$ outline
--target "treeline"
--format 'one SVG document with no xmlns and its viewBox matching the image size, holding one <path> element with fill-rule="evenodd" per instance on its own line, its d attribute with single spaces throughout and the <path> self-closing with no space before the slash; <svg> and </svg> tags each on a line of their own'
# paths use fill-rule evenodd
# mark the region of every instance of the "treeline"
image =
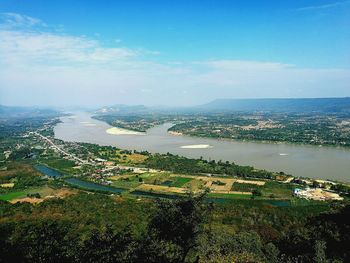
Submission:
<svg viewBox="0 0 350 263">
<path fill-rule="evenodd" d="M 199 238 L 204 232 L 204 226 L 210 211 L 209 205 L 203 202 L 203 197 L 190 198 L 172 202 L 158 200 L 154 206 L 143 204 L 149 211 L 142 211 L 142 207 L 134 204 L 118 204 L 108 197 L 96 195 L 97 202 L 84 194 L 67 201 L 71 204 L 75 202 L 75 209 L 65 204 L 65 200 L 51 200 L 36 208 L 29 205 L 22 205 L 21 208 L 13 207 L 9 204 L 0 202 L 0 216 L 6 216 L 8 220 L 0 221 L 0 262 L 101 262 L 106 263 L 111 262 L 186 262 L 189 258 L 193 259 L 199 256 L 190 254 L 199 244 Z M 95 211 L 87 211 L 82 202 L 92 202 Z M 123 217 L 113 214 L 116 210 L 128 213 L 128 215 Z M 42 217 L 33 216 L 31 210 L 36 210 Z M 68 217 L 59 213 L 67 210 Z M 16 218 L 13 215 L 22 215 L 29 216 Z M 116 205 L 123 206 L 123 209 L 116 209 Z M 142 220 L 134 219 L 139 216 Z M 108 207 L 111 211 L 104 211 Z M 131 211 L 131 207 L 138 210 Z M 102 209 L 97 206 L 102 205 Z M 117 218 L 120 222 L 115 222 Z M 146 224 L 142 225 L 144 220 Z"/>
<path fill-rule="evenodd" d="M 158 200 L 154 203 L 116 200 L 104 195 L 79 194 L 65 199 L 52 199 L 35 206 L 28 204 L 14 205 L 0 201 L 0 262 L 155 262 L 249 262 L 253 263 L 264 262 L 349 262 L 350 241 L 349 228 L 350 207 L 336 208 L 333 213 L 320 214 L 305 221 L 305 215 L 311 215 L 313 209 L 308 209 L 297 216 L 292 216 L 296 212 L 277 208 L 237 207 L 218 207 L 203 201 L 204 196 L 192 197 L 174 201 Z M 235 220 L 231 211 L 245 213 L 248 209 L 250 217 Z"/>
<path fill-rule="evenodd" d="M 134 115 L 126 114 L 127 115 L 120 114 L 104 115 L 96 115 L 92 117 L 96 119 L 103 121 L 113 126 L 117 127 L 131 130 L 139 132 L 145 132 L 156 125 L 163 123 L 169 119 L 169 117 L 161 115 L 145 114 Z"/>
<path fill-rule="evenodd" d="M 25 189 L 29 187 L 40 186 L 44 185 L 48 180 L 43 179 L 37 171 L 33 169 L 32 165 L 16 162 L 12 162 L 14 163 L 9 163 L 6 170 L 0 172 L 0 184 L 13 183 L 15 185 L 11 188 L 0 188 L 0 193 L 5 193 L 22 189 Z"/>
<path fill-rule="evenodd" d="M 350 186 L 343 184 L 339 183 L 331 186 L 331 190 L 347 195 L 350 195 Z"/>
<path fill-rule="evenodd" d="M 279 241 L 278 246 L 282 255 L 282 259 L 289 260 L 286 262 L 323 262 L 327 263 L 350 262 L 350 224 L 349 220 L 350 216 L 350 205 L 348 205 L 335 212 L 321 214 L 308 220 L 305 225 L 292 229 Z"/>
<path fill-rule="evenodd" d="M 202 159 L 194 159 L 177 156 L 169 153 L 165 155 L 158 154 L 150 155 L 145 162 L 146 166 L 150 168 L 165 170 L 171 171 L 177 173 L 183 173 L 196 174 L 200 173 L 211 174 L 217 174 L 233 176 L 246 177 L 273 179 L 275 178 L 275 174 L 271 172 L 264 170 L 257 170 L 250 166 L 241 166 L 234 163 L 218 161 L 213 160 L 209 161 Z"/>
<path fill-rule="evenodd" d="M 350 116 L 341 114 L 326 115 L 310 114 L 288 114 L 272 113 L 266 114 L 245 113 L 227 114 L 224 113 L 220 114 L 205 114 L 187 119 L 185 123 L 179 123 L 168 130 L 179 132 L 193 136 L 247 140 L 282 142 L 300 143 L 318 145 L 331 145 L 350 146 L 350 141 L 349 125 L 347 121 Z M 268 123 L 272 121 L 275 127 L 257 127 L 258 123 L 257 119 Z M 256 129 L 246 129 L 250 126 L 256 126 Z"/>
</svg>

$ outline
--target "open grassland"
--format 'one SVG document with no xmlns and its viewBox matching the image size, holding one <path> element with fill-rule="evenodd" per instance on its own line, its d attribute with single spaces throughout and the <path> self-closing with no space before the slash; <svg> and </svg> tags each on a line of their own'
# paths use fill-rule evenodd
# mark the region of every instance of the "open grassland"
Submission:
<svg viewBox="0 0 350 263">
<path fill-rule="evenodd" d="M 245 193 L 235 192 L 237 193 L 231 192 L 233 193 L 210 193 L 208 194 L 208 198 L 214 198 L 231 199 L 251 199 L 252 194 L 250 193 Z"/>
<path fill-rule="evenodd" d="M 143 182 L 139 180 L 141 179 L 142 181 L 142 178 L 137 175 L 130 175 L 126 176 L 124 175 L 119 177 L 117 176 L 116 176 L 112 179 L 113 181 L 112 186 L 120 188 L 128 189 L 137 187 L 138 186 Z"/>
<path fill-rule="evenodd" d="M 32 165 L 23 163 L 19 163 L 13 162 L 8 165 L 6 170 L 0 170 L 0 181 L 5 180 L 8 178 L 14 177 L 18 175 L 23 175 L 38 176 L 42 175 L 35 169 L 34 169 Z"/>
<path fill-rule="evenodd" d="M 230 191 L 231 188 L 234 181 L 234 179 L 228 179 L 224 180 L 220 179 L 221 180 L 212 179 L 214 180 L 208 180 L 206 186 L 207 187 L 211 189 L 211 191 L 216 192 L 226 192 Z"/>
<path fill-rule="evenodd" d="M 55 189 L 45 185 L 46 186 L 30 188 L 23 190 L 15 191 L 0 195 L 0 200 L 10 201 L 11 203 L 22 202 L 26 202 L 37 203 L 49 198 L 57 197 L 58 198 L 63 198 L 70 195 L 77 193 L 77 190 L 68 188 L 63 188 Z M 39 194 L 39 198 L 28 197 L 29 195 L 33 195 L 35 194 Z"/>
<path fill-rule="evenodd" d="M 216 193 L 225 193 L 230 194 L 232 191 L 232 194 L 237 191 L 240 192 L 247 192 L 251 193 L 251 190 L 249 190 L 249 187 L 245 187 L 242 189 L 233 189 L 233 185 L 236 183 L 242 185 L 246 184 L 251 186 L 258 187 L 264 186 L 266 182 L 265 181 L 247 180 L 233 178 L 221 177 L 200 176 L 188 175 L 177 175 L 178 179 L 180 177 L 190 179 L 192 179 L 191 182 L 197 182 L 197 184 L 184 184 L 188 187 L 194 192 L 196 192 L 205 188 L 209 188 L 211 192 Z"/>
<path fill-rule="evenodd" d="M 235 182 L 243 184 L 251 184 L 259 186 L 261 186 L 265 185 L 266 182 L 265 181 L 249 180 L 243 179 L 245 180 L 241 179 L 236 179 Z"/>
<path fill-rule="evenodd" d="M 109 178 L 113 182 L 112 185 L 113 186 L 126 189 L 130 189 L 135 188 L 142 184 L 159 185 L 161 185 L 165 183 L 165 182 L 169 182 L 169 185 L 167 184 L 165 185 L 169 186 L 174 182 L 170 179 L 170 174 L 168 173 L 150 173 L 146 172 L 146 173 L 139 174 L 131 173 L 120 175 L 113 176 Z"/>
<path fill-rule="evenodd" d="M 170 193 L 183 194 L 188 193 L 188 190 L 186 188 L 172 187 L 160 185 L 144 184 L 142 184 L 135 189 L 139 191 L 151 192 Z"/>
<path fill-rule="evenodd" d="M 231 189 L 233 191 L 250 191 L 250 192 L 256 189 L 261 189 L 262 187 L 263 186 L 255 185 L 256 184 L 242 183 L 234 182 Z"/>
<path fill-rule="evenodd" d="M 3 200 L 10 201 L 14 199 L 22 198 L 27 197 L 28 194 L 33 194 L 41 192 L 43 189 L 43 187 L 34 187 L 36 188 L 31 188 L 23 190 L 13 191 L 0 195 L 0 200 Z"/>
<path fill-rule="evenodd" d="M 294 185 L 270 181 L 271 182 L 267 182 L 261 189 L 263 195 L 267 197 L 282 198 L 292 198 L 293 196 L 293 191 L 295 187 Z"/>
<path fill-rule="evenodd" d="M 267 182 L 263 185 L 259 185 L 247 183 L 239 183 L 236 181 L 232 186 L 231 190 L 234 191 L 247 191 L 251 192 L 255 191 L 259 191 L 263 197 L 268 198 L 282 198 L 284 199 L 293 197 L 293 191 L 295 187 L 293 185 L 289 184 L 282 183 L 270 181 L 271 182 Z"/>
<path fill-rule="evenodd" d="M 170 173 L 162 172 L 160 173 L 146 173 L 146 176 L 144 177 L 142 177 L 144 183 L 149 184 L 160 185 L 166 181 L 170 180 Z"/>
<path fill-rule="evenodd" d="M 27 193 L 24 191 L 14 191 L 16 192 L 12 192 L 0 195 L 0 200 L 9 201 L 13 199 L 21 197 L 25 197 Z"/>
<path fill-rule="evenodd" d="M 147 156 L 139 154 L 133 153 L 134 154 L 127 155 L 125 161 L 127 162 L 125 163 L 136 164 L 140 164 L 144 163 L 144 162 L 147 158 Z"/>
</svg>

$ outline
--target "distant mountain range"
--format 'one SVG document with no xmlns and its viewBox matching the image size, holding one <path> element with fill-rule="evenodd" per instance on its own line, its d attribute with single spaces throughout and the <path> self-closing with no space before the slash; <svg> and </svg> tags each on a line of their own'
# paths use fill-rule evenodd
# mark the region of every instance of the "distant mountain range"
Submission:
<svg viewBox="0 0 350 263">
<path fill-rule="evenodd" d="M 350 113 L 350 97 L 346 97 L 342 98 L 315 98 L 281 99 L 218 99 L 208 103 L 195 107 L 199 110 L 204 111 L 237 111 L 254 112 L 258 111 L 269 112 L 293 112 L 298 113 L 302 112 L 309 113 L 315 112 L 324 113 Z"/>
<path fill-rule="evenodd" d="M 345 97 L 343 98 L 308 98 L 286 99 L 218 99 L 203 105 L 188 107 L 147 107 L 143 105 L 130 106 L 124 105 L 115 105 L 101 108 L 94 113 L 98 115 L 123 115 L 136 114 L 159 113 L 171 114 L 176 113 L 220 112 L 263 112 L 314 113 L 337 113 L 350 114 L 350 97 Z"/>
<path fill-rule="evenodd" d="M 190 107 L 167 107 L 165 106 L 149 107 L 142 105 L 116 105 L 103 107 L 96 110 L 88 110 L 97 115 L 125 115 L 163 113 L 168 114 L 172 114 L 214 112 L 264 112 L 309 113 L 329 113 L 350 114 L 350 97 L 346 97 L 342 98 L 313 98 L 283 99 L 217 99 L 211 102 L 202 105 Z M 29 115 L 53 115 L 58 113 L 56 109 L 33 107 L 22 107 L 6 106 L 0 105 L 0 117 L 19 117 Z"/>
<path fill-rule="evenodd" d="M 8 106 L 1 105 L 0 106 L 0 117 L 26 117 L 31 116 L 56 115 L 58 112 L 55 110 L 47 108 L 29 107 Z"/>
</svg>

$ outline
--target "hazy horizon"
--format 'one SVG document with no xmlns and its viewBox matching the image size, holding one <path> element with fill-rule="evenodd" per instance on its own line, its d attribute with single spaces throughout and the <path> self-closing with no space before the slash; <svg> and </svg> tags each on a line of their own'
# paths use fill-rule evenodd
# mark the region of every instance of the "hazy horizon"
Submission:
<svg viewBox="0 0 350 263">
<path fill-rule="evenodd" d="M 76 1 L 72 6 L 70 1 L 50 2 L 41 0 L 24 2 L 5 0 L 0 3 L 0 105 L 65 107 L 69 106 L 94 107 L 119 104 L 140 105 L 190 106 L 203 104 L 218 98 L 290 98 L 345 97 L 350 96 L 350 1 L 307 1 L 300 3 L 285 1 L 281 3 L 254 1 L 219 1 L 214 3 L 210 1 L 166 3 L 162 1 L 127 3 L 110 2 L 100 5 L 93 1 Z"/>
<path fill-rule="evenodd" d="M 90 105 L 68 105 L 64 106 L 46 105 L 32 105 L 0 104 L 0 106 L 11 107 L 20 107 L 37 108 L 41 108 L 69 110 L 76 110 L 83 109 L 90 110 L 95 109 L 112 107 L 121 106 L 132 107 L 139 106 L 143 106 L 153 108 L 187 108 L 196 107 L 208 104 L 215 101 L 222 100 L 291 100 L 296 99 L 294 100 L 305 99 L 341 99 L 350 98 L 350 97 L 346 96 L 347 97 L 312 97 L 306 98 L 308 97 L 296 98 L 215 98 L 209 101 L 199 104 L 185 105 L 181 105 L 149 104 L 130 104 L 116 103 L 112 104 Z"/>
</svg>

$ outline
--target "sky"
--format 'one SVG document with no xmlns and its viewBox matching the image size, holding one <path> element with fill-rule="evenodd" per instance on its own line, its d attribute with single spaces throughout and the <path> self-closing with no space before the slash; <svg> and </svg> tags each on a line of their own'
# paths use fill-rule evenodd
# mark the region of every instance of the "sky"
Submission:
<svg viewBox="0 0 350 263">
<path fill-rule="evenodd" d="M 23 106 L 101 106 L 119 104 L 131 104 L 185 106 L 202 104 L 218 98 L 290 98 L 313 97 L 339 97 L 350 96 L 350 0 L 298 0 L 292 1 L 214 0 L 140 1 L 94 0 L 0 0 L 0 104 Z"/>
</svg>

